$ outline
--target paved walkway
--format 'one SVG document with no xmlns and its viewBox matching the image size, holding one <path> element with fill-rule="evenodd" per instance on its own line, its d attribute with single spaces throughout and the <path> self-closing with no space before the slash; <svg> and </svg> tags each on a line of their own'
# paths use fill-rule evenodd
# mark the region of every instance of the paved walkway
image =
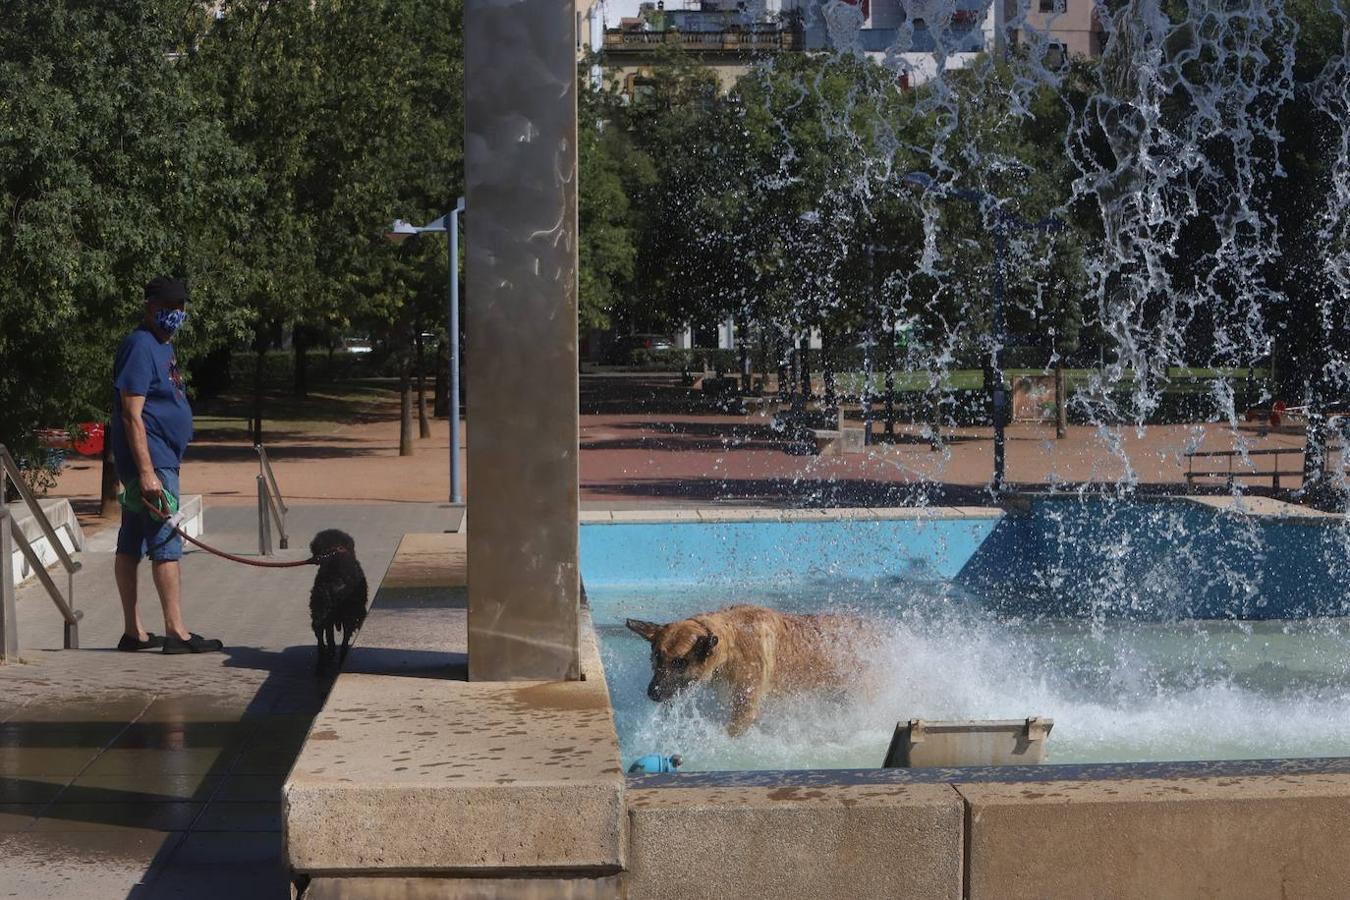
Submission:
<svg viewBox="0 0 1350 900">
<path fill-rule="evenodd" d="M 193 657 L 112 652 L 122 629 L 109 551 L 89 551 L 77 583 L 77 605 L 85 611 L 79 651 L 61 651 L 61 620 L 39 587 L 26 584 L 18 598 L 20 635 L 25 663 L 0 668 L 0 897 L 23 898 L 288 898 L 280 835 L 280 786 L 330 685 L 312 676 L 313 644 L 306 604 L 314 570 L 308 567 L 269 571 L 244 567 L 195 551 L 184 562 L 185 607 L 189 628 L 225 640 L 226 652 Z M 295 507 L 289 520 L 293 547 L 281 557 L 304 558 L 309 537 L 322 527 L 340 527 L 352 533 L 373 591 L 404 532 L 434 532 L 456 527 L 460 513 L 442 503 Z M 250 508 L 207 508 L 207 540 L 232 552 L 256 552 L 256 523 Z M 146 627 L 162 632 L 157 600 L 145 569 L 141 585 Z"/>
</svg>

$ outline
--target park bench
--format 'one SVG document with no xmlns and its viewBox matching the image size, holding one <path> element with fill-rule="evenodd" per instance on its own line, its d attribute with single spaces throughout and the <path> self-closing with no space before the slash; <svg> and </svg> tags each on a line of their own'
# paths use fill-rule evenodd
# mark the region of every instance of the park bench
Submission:
<svg viewBox="0 0 1350 900">
<path fill-rule="evenodd" d="M 1303 476 L 1301 461 L 1304 449 L 1291 447 L 1249 450 L 1244 452 L 1238 450 L 1196 451 L 1186 453 L 1187 469 L 1185 476 L 1188 490 L 1193 489 L 1196 478 L 1223 478 L 1230 488 L 1236 478 L 1271 478 L 1272 489 L 1279 490 L 1281 476 Z M 1272 469 L 1248 470 L 1234 468 L 1234 457 L 1272 456 Z M 1297 469 L 1280 469 L 1280 455 L 1292 455 L 1301 459 Z M 1226 460 L 1225 464 L 1201 463 L 1207 468 L 1195 469 L 1195 462 L 1197 458 L 1207 460 Z"/>
</svg>

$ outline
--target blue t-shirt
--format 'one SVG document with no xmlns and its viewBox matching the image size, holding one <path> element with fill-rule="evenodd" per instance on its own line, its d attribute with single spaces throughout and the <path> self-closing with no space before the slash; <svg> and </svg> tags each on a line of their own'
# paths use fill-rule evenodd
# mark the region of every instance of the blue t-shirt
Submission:
<svg viewBox="0 0 1350 900">
<path fill-rule="evenodd" d="M 157 468 L 178 468 L 193 434 L 192 412 L 184 392 L 184 384 L 171 343 L 161 343 L 150 330 L 141 326 L 124 339 L 116 354 L 113 370 L 114 406 L 111 422 L 115 468 L 123 482 L 138 475 L 137 465 L 128 445 L 122 420 L 122 393 L 146 397 L 142 413 L 152 465 Z"/>
</svg>

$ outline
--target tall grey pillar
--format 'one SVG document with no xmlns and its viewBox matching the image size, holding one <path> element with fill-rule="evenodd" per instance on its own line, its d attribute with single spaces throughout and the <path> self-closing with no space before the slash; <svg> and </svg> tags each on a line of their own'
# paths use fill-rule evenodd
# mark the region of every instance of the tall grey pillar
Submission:
<svg viewBox="0 0 1350 900">
<path fill-rule="evenodd" d="M 466 205 L 471 217 L 466 226 L 466 377 L 469 416 L 467 474 L 468 499 L 469 677 L 474 680 L 557 680 L 578 678 L 578 422 L 576 125 L 577 67 L 573 0 L 467 0 L 465 7 Z"/>
</svg>

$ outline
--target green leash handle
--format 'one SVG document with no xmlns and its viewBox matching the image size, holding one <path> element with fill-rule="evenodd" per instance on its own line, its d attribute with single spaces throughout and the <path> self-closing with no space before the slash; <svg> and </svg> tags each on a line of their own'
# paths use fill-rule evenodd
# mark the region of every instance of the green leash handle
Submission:
<svg viewBox="0 0 1350 900">
<path fill-rule="evenodd" d="M 118 496 L 119 503 L 130 512 L 135 513 L 147 512 L 153 517 L 160 521 L 164 521 L 176 514 L 179 508 L 178 499 L 173 493 L 166 490 L 162 492 L 162 503 L 157 506 L 147 503 L 141 491 L 139 478 L 135 477 L 124 483 L 124 490 Z"/>
</svg>

